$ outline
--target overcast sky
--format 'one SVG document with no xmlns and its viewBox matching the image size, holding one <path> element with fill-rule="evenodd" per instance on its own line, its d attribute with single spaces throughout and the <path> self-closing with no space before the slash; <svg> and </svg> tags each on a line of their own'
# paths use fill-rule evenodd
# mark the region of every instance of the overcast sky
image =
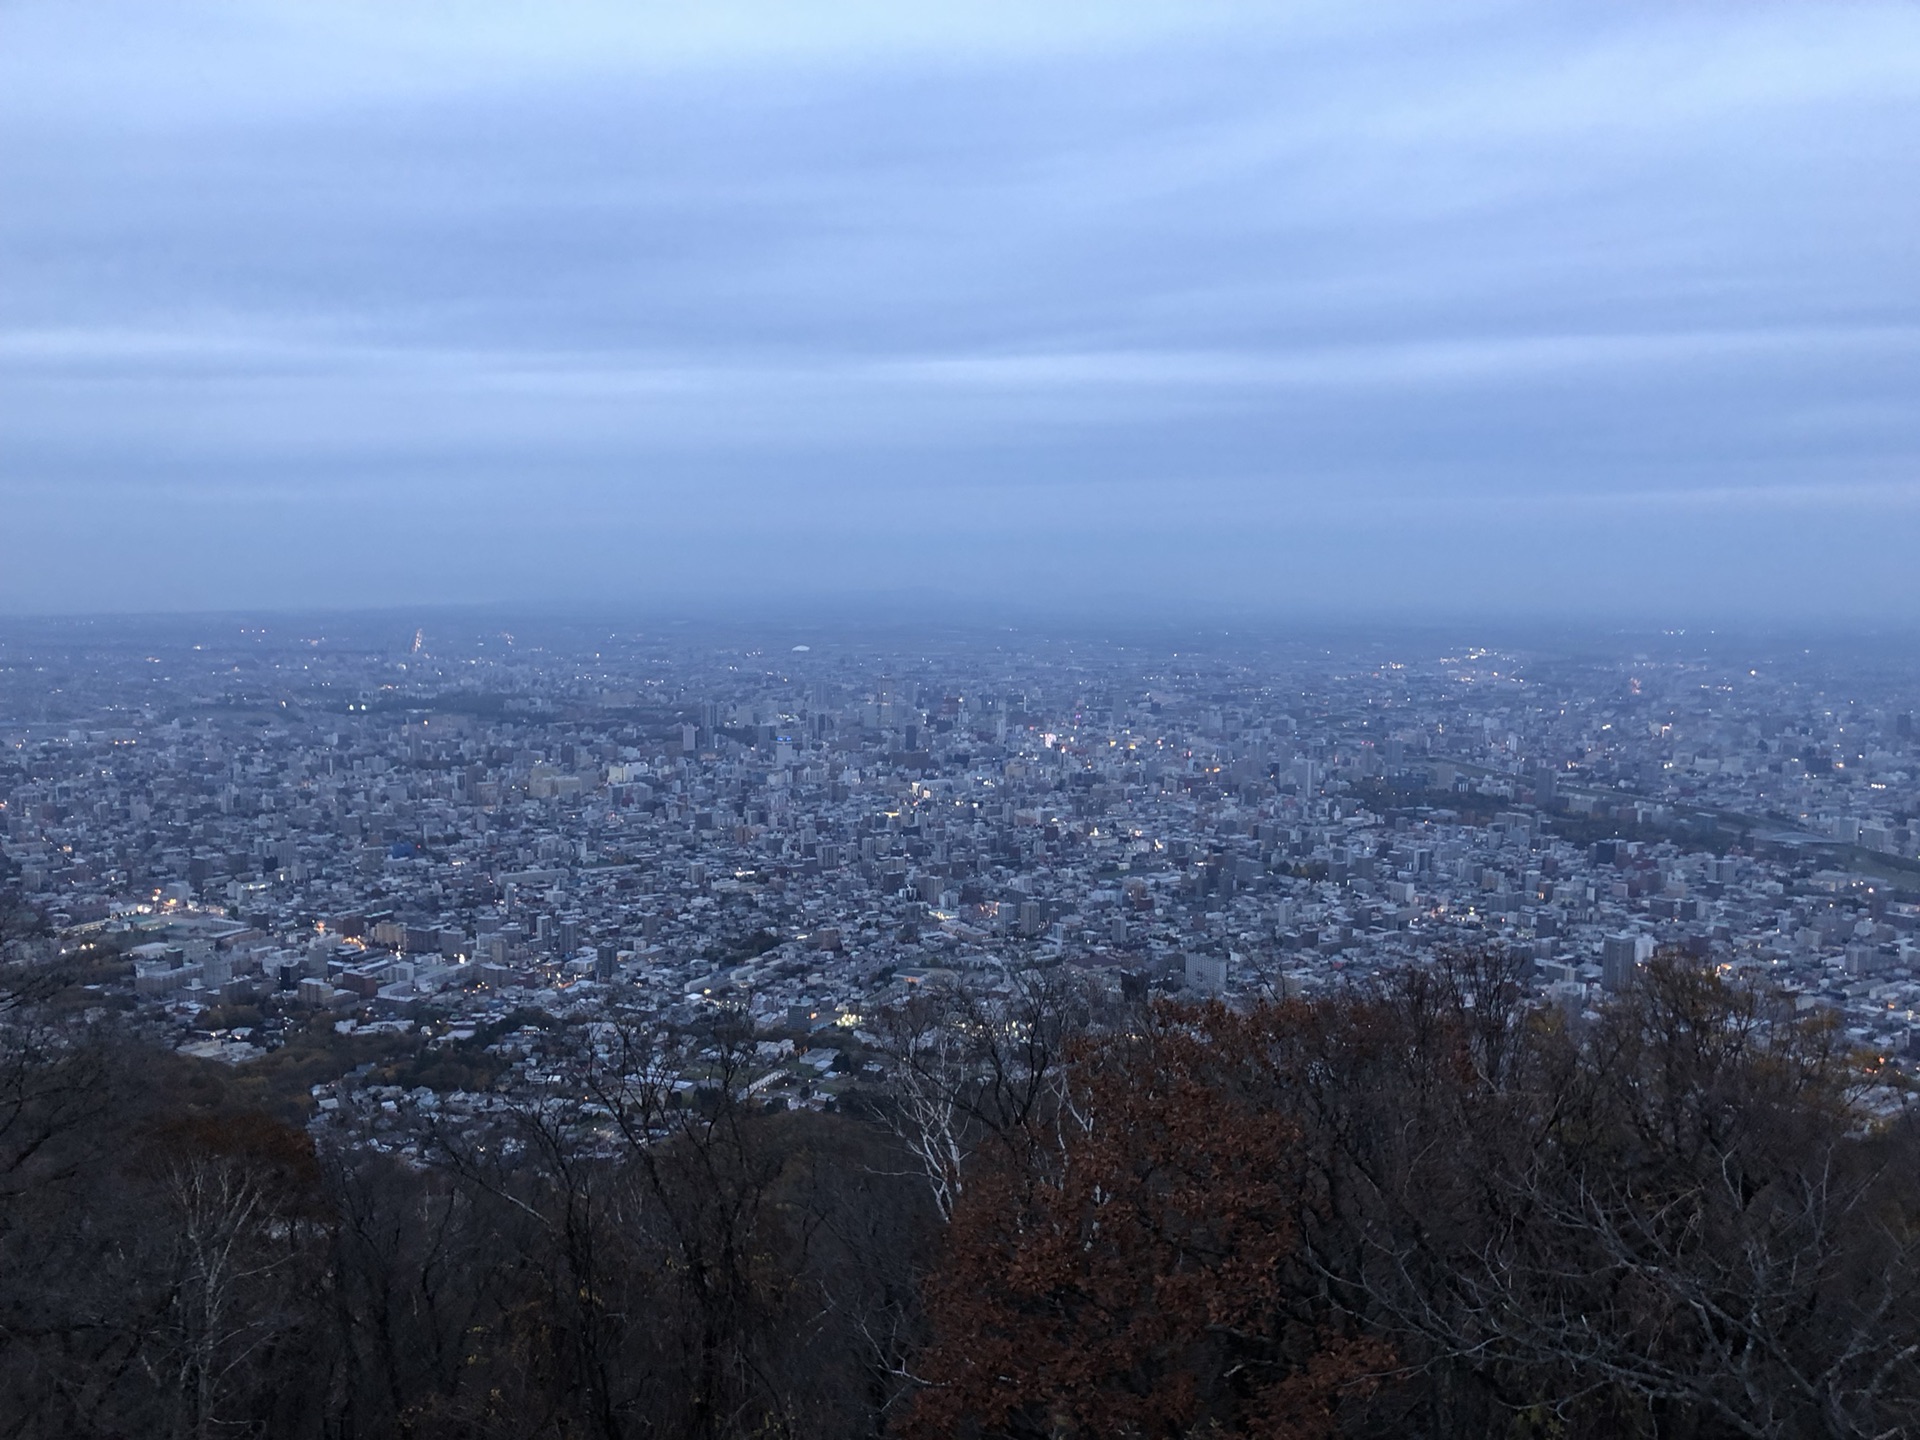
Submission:
<svg viewBox="0 0 1920 1440">
<path fill-rule="evenodd" d="M 1920 598 L 1920 6 L 1859 4 L 1060 3 L 557 4 L 0 0 L 0 612 L 475 602 L 779 609 L 835 602 L 1304 615 L 1550 614 L 1643 619 L 1915 619 Z"/>
</svg>

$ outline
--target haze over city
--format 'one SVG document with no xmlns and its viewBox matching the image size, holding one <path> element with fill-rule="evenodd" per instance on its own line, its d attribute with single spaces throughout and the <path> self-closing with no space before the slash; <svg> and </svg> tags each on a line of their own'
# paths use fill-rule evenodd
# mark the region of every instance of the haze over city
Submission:
<svg viewBox="0 0 1920 1440">
<path fill-rule="evenodd" d="M 829 0 L 0 0 L 0 1431 L 10 1440 L 1461 1440 L 1881 1440 L 1920 1433 L 1920 194 L 1920 4 Z"/>
<path fill-rule="evenodd" d="M 1906 624 L 1920 523 L 1920 267 L 1914 266 L 1920 110 L 1920 13 L 1907 5 L 664 5 L 28 4 L 0 11 L 0 612 L 57 612 L 472 604 L 778 610 L 806 606 L 1147 617 L 1450 616 Z"/>
</svg>

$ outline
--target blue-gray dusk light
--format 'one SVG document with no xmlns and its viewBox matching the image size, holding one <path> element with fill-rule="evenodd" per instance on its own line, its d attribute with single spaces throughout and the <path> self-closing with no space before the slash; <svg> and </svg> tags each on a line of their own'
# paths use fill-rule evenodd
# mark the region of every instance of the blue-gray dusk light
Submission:
<svg viewBox="0 0 1920 1440">
<path fill-rule="evenodd" d="M 1292 613 L 1899 617 L 1910 604 L 1920 521 L 1920 11 L 1909 5 L 1173 4 L 63 4 L 18 0 L 0 12 L 0 611 L 431 603 L 841 602 L 880 592 L 960 605 Z"/>
</svg>

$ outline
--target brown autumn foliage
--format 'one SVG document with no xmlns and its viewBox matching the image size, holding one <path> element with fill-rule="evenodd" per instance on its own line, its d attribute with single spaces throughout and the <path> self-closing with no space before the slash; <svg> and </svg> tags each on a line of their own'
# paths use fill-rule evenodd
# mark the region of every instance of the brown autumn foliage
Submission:
<svg viewBox="0 0 1920 1440">
<path fill-rule="evenodd" d="M 1366 1394 L 1392 1354 L 1378 1339 L 1346 1332 L 1298 1261 L 1297 1216 L 1308 1180 L 1298 1126 L 1279 1101 L 1265 1010 L 1242 1016 L 1215 1005 L 1196 1012 L 1167 1008 L 1145 1016 L 1141 1033 L 1076 1044 L 1054 1113 L 1026 1125 L 1023 1146 L 989 1150 L 954 1213 L 944 1264 L 928 1281 L 935 1342 L 917 1363 L 925 1382 L 907 1429 L 912 1434 L 1171 1436 L 1205 1431 L 1290 1440 L 1334 1434 L 1342 1401 Z"/>
<path fill-rule="evenodd" d="M 1435 1436 L 1507 1433 L 1561 1437 L 1890 1436 L 1920 1429 L 1920 1138 L 1911 1115 L 1874 1119 L 1861 1107 L 1861 1075 L 1829 1022 L 1676 956 L 1660 957 L 1633 991 L 1587 1019 L 1533 1003 L 1522 982 L 1525 962 L 1491 947 L 1308 1004 L 1160 1008 L 1132 1033 L 1083 1043 L 1016 1161 L 1002 1144 L 978 1149 L 956 1206 L 947 1254 L 928 1282 L 934 1344 L 916 1361 L 927 1386 L 912 1413 L 919 1432 L 1006 1435 L 1249 1433 Z"/>
<path fill-rule="evenodd" d="M 27 1437 L 505 1437 L 1179 1436 L 1717 1440 L 1920 1435 L 1920 1134 L 1910 1117 L 1863 1109 L 1860 1072 L 1832 1024 L 1673 956 L 1658 960 L 1635 991 L 1585 1015 L 1537 1005 L 1515 957 L 1487 948 L 1304 1004 L 1101 1006 L 1054 976 L 999 997 L 932 997 L 899 1020 L 899 1075 L 863 1109 L 823 1115 L 764 1107 L 746 1095 L 751 1035 L 703 1035 L 705 1088 L 682 1097 L 649 1029 L 599 1035 L 549 1059 L 551 1089 L 421 1138 L 421 1162 L 404 1164 L 368 1145 L 313 1145 L 225 1071 L 42 1016 L 38 981 L 0 996 L 0 1432 Z M 545 1103 L 556 1095 L 595 1102 L 587 1120 Z"/>
</svg>

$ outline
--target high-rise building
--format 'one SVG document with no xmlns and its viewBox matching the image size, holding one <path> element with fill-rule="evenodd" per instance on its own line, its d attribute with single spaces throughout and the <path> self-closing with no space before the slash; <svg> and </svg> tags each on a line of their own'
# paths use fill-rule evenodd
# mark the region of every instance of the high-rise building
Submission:
<svg viewBox="0 0 1920 1440">
<path fill-rule="evenodd" d="M 1186 988 L 1205 995 L 1218 995 L 1225 990 L 1228 981 L 1229 967 L 1227 956 L 1189 953 L 1184 956 L 1184 977 Z"/>
<path fill-rule="evenodd" d="M 1654 942 L 1650 935 L 1627 932 L 1622 932 L 1603 939 L 1601 959 L 1603 988 L 1618 994 L 1630 988 L 1640 965 L 1651 956 Z"/>
</svg>

